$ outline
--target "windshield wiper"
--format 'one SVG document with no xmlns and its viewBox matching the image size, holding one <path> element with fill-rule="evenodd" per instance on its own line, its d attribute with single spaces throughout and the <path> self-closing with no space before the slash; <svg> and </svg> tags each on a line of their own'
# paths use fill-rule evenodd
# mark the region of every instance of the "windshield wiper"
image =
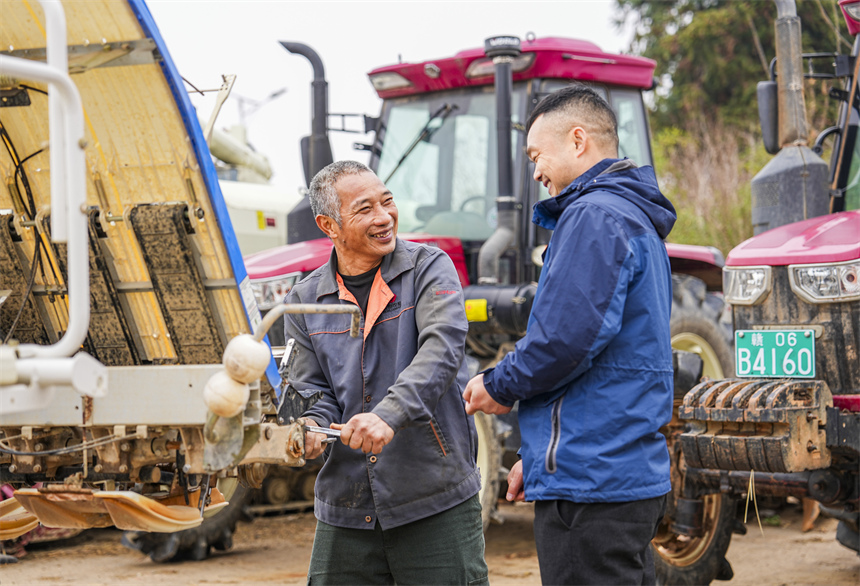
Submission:
<svg viewBox="0 0 860 586">
<path fill-rule="evenodd" d="M 384 184 L 388 182 L 399 168 L 420 142 L 428 139 L 443 125 L 441 124 L 431 130 L 430 126 L 433 121 L 440 118 L 444 121 L 454 110 L 458 109 L 458 105 L 444 103 L 437 111 L 433 113 L 425 124 L 384 181 Z"/>
</svg>

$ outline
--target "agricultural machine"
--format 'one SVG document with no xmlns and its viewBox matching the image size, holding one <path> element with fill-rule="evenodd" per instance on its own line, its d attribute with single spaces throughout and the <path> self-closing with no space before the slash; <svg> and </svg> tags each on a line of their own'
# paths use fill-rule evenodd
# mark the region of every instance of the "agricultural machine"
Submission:
<svg viewBox="0 0 860 586">
<path fill-rule="evenodd" d="M 858 513 L 860 494 L 860 188 L 860 143 L 857 139 L 860 32 L 860 1 L 839 1 L 854 42 L 851 55 L 801 54 L 801 33 L 794 0 L 777 0 L 775 80 L 759 83 L 759 110 L 766 149 L 776 155 L 752 181 L 754 236 L 731 251 L 723 268 L 724 296 L 733 309 L 736 378 L 715 377 L 696 386 L 686 396 L 666 434 L 673 454 L 673 505 L 668 532 L 659 534 L 653 543 L 673 567 L 680 583 L 699 584 L 727 575 L 727 566 L 722 560 L 735 526 L 734 503 L 753 489 L 756 494 L 810 498 L 820 502 L 825 513 L 839 520 L 836 539 L 845 546 L 859 552 Z M 838 120 L 809 146 L 802 86 L 805 75 L 836 80 L 829 95 L 840 102 Z M 835 137 L 829 166 L 818 154 L 826 137 Z M 821 60 L 834 68 L 828 72 L 821 71 Z"/>
<path fill-rule="evenodd" d="M 164 560 L 183 550 L 198 558 L 205 557 L 211 547 L 229 548 L 242 494 L 269 465 L 304 466 L 302 425 L 279 421 L 280 377 L 269 346 L 262 341 L 268 324 L 257 308 L 205 137 L 181 79 L 144 1 L 98 3 L 3 1 L 0 43 L 0 265 L 0 483 L 15 488 L 13 498 L 0 500 L 0 540 L 14 539 L 38 525 L 75 529 L 112 526 L 159 536 L 152 556 Z M 281 311 L 316 311 L 315 307 L 281 306 Z"/>
</svg>

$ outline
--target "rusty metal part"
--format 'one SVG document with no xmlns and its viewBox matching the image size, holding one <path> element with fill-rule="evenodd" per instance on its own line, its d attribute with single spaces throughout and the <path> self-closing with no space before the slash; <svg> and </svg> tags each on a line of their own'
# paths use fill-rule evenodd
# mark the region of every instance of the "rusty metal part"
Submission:
<svg viewBox="0 0 860 586">
<path fill-rule="evenodd" d="M 257 463 L 276 464 L 290 466 L 302 466 L 306 463 L 303 457 L 304 449 L 304 435 L 302 425 L 295 423 L 284 426 L 279 426 L 268 422 L 260 425 L 262 433 L 258 442 L 250 449 L 241 462 L 242 465 Z M 265 430 L 271 429 L 271 435 Z"/>
<path fill-rule="evenodd" d="M 731 470 L 754 470 L 758 472 L 793 472 L 827 468 L 831 462 L 831 454 L 826 445 L 825 432 L 828 406 L 832 406 L 832 397 L 826 383 L 822 381 L 729 379 L 703 382 L 688 392 L 679 411 L 679 418 L 688 421 L 688 429 L 679 437 L 687 465 L 696 468 Z"/>
<path fill-rule="evenodd" d="M 257 489 L 262 487 L 269 470 L 269 465 L 260 463 L 238 466 L 238 478 L 240 483 L 247 488 Z"/>
<path fill-rule="evenodd" d="M 847 487 L 844 478 L 835 470 L 821 470 L 785 473 L 775 473 L 740 471 L 728 471 L 687 468 L 685 479 L 685 493 L 690 494 L 698 492 L 721 492 L 742 495 L 748 492 L 750 484 L 750 476 L 754 475 L 755 494 L 762 496 L 793 496 L 799 498 L 809 497 L 825 504 L 834 503 L 844 498 Z"/>
</svg>

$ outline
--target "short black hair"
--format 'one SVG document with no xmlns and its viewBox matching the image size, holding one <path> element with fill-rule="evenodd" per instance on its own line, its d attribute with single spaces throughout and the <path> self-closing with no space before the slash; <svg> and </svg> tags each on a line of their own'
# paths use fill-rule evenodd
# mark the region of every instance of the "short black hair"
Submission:
<svg viewBox="0 0 860 586">
<path fill-rule="evenodd" d="M 574 83 L 548 95 L 541 100 L 529 116 L 526 127 L 526 132 L 530 130 L 537 118 L 542 115 L 556 113 L 565 115 L 594 134 L 603 136 L 618 150 L 617 118 L 614 112 L 604 98 L 591 88 L 581 83 Z"/>
<path fill-rule="evenodd" d="M 341 201 L 335 187 L 338 180 L 347 175 L 356 175 L 364 173 L 373 173 L 366 165 L 355 161 L 346 160 L 331 163 L 316 174 L 310 184 L 308 193 L 310 206 L 315 217 L 321 215 L 332 218 L 341 227 L 342 221 L 340 213 Z"/>
</svg>

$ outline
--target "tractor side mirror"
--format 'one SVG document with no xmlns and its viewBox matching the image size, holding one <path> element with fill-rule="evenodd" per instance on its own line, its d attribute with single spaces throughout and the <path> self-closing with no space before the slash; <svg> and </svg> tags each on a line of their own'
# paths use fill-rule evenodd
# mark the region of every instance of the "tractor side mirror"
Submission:
<svg viewBox="0 0 860 586">
<path fill-rule="evenodd" d="M 757 96 L 759 115 L 763 141 L 766 150 L 769 154 L 773 155 L 780 151 L 778 132 L 778 114 L 777 83 L 773 81 L 765 81 L 757 83 Z"/>
</svg>

